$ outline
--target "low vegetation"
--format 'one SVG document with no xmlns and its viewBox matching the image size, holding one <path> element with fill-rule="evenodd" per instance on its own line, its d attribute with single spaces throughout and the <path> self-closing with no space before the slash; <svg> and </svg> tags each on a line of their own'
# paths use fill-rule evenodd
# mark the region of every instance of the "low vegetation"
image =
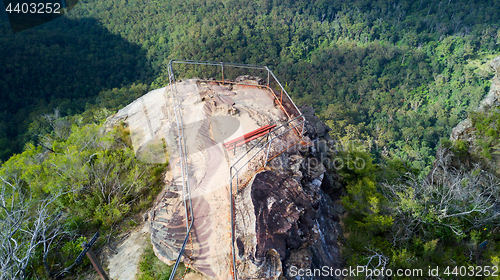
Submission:
<svg viewBox="0 0 500 280">
<path fill-rule="evenodd" d="M 161 175 L 167 166 L 142 163 L 135 158 L 126 129 L 118 127 L 106 131 L 100 115 L 96 114 L 96 122 L 83 124 L 79 115 L 73 118 L 58 118 L 54 115 L 45 116 L 47 123 L 52 129 L 49 134 L 42 135 L 40 145 L 27 144 L 23 153 L 13 156 L 0 167 L 0 193 L 2 230 L 1 271 L 1 276 L 9 279 L 63 275 L 72 271 L 75 258 L 81 251 L 80 245 L 86 236 L 90 238 L 97 230 L 103 236 L 96 247 L 101 247 L 125 217 L 150 207 L 155 196 L 162 188 Z"/>
<path fill-rule="evenodd" d="M 137 276 L 137 280 L 168 280 L 171 274 L 173 266 L 167 265 L 158 259 L 154 253 L 153 248 L 151 242 L 148 242 L 148 246 L 145 248 L 144 252 L 141 257 L 141 260 L 139 264 L 139 272 Z M 181 262 L 176 272 L 176 277 L 181 276 L 190 271 L 188 268 L 186 272 L 185 264 Z"/>
<path fill-rule="evenodd" d="M 346 240 L 343 254 L 348 266 L 366 266 L 372 269 L 422 269 L 427 273 L 428 267 L 441 267 L 443 273 L 446 267 L 498 266 L 500 258 L 500 211 L 498 203 L 500 199 L 500 179 L 477 166 L 471 170 L 456 169 L 448 165 L 446 153 L 464 150 L 462 141 L 441 149 L 430 177 L 418 176 L 418 171 L 410 169 L 410 164 L 397 160 L 387 159 L 379 165 L 369 163 L 359 170 L 341 170 L 347 185 L 342 201 L 348 213 L 343 221 Z M 441 273 L 443 279 L 456 279 L 457 275 L 451 269 L 448 275 Z M 363 153 L 358 150 L 345 152 L 352 158 Z M 487 273 L 483 273 L 478 279 L 484 279 Z M 491 275 L 485 279 L 497 279 Z M 366 152 L 365 159 L 371 156 Z M 396 279 L 412 279 L 401 277 Z"/>
<path fill-rule="evenodd" d="M 476 130 L 475 136 L 477 137 L 477 142 L 480 150 L 479 154 L 483 157 L 490 160 L 494 157 L 497 158 L 497 162 L 494 163 L 498 167 L 497 171 L 500 175 L 500 167 L 498 166 L 500 162 L 500 140 L 500 108 L 496 107 L 485 111 L 479 112 L 474 112 L 472 115 L 472 123 Z"/>
</svg>

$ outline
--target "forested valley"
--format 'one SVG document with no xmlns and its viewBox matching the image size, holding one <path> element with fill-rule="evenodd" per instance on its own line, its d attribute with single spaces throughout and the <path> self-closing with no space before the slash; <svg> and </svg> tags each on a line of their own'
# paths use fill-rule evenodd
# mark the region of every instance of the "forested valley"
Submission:
<svg viewBox="0 0 500 280">
<path fill-rule="evenodd" d="M 464 152 L 463 143 L 451 143 L 447 140 L 454 126 L 469 116 L 488 139 L 484 140 L 482 157 L 488 157 L 489 151 L 498 152 L 498 112 L 479 114 L 473 113 L 489 89 L 494 72 L 487 65 L 500 52 L 500 1 L 441 1 L 323 1 L 292 1 L 120 0 L 83 0 L 65 16 L 38 27 L 12 34 L 5 12 L 0 14 L 0 152 L 3 219 L 20 220 L 37 212 L 51 228 L 29 252 L 34 255 L 16 262 L 20 272 L 12 277 L 63 273 L 64 260 L 75 256 L 80 240 L 75 239 L 95 229 L 109 231 L 128 214 L 137 212 L 149 205 L 158 191 L 159 175 L 167 166 L 142 164 L 133 158 L 125 127 L 117 128 L 109 134 L 102 134 L 105 117 L 150 90 L 168 85 L 167 66 L 171 59 L 207 60 L 265 65 L 270 67 L 299 105 L 311 105 L 332 130 L 329 134 L 343 143 L 355 142 L 371 148 L 362 150 L 352 146 L 340 152 L 341 156 L 357 155 L 366 159 L 367 165 L 363 170 L 340 170 L 346 185 L 343 200 L 346 211 L 345 265 L 364 265 L 370 260 L 389 267 L 410 268 L 440 265 L 500 265 L 500 238 L 498 217 L 490 219 L 493 207 L 487 208 L 491 201 L 484 197 L 452 198 L 455 214 L 444 208 L 432 208 L 440 194 L 422 181 L 433 168 L 440 145 L 459 154 Z M 500 188 L 494 176 L 478 177 L 477 171 L 459 171 L 443 174 L 473 190 L 477 185 L 497 186 L 487 192 L 497 196 Z M 65 249 L 56 254 L 43 247 L 52 242 Z M 461 216 L 479 204 L 486 205 L 485 210 Z M 115 176 L 102 183 L 98 178 L 110 170 Z M 19 226 L 30 227 L 38 221 L 30 220 Z M 7 206 L 19 200 L 19 208 Z M 482 250 L 478 246 L 485 240 L 489 240 Z M 411 224 L 413 232 L 403 231 Z M 115 191 L 118 185 L 127 191 Z"/>
</svg>

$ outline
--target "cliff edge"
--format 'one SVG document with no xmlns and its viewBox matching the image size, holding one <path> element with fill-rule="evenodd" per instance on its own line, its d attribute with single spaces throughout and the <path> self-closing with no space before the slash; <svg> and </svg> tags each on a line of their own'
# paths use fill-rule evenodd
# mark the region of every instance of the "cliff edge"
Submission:
<svg viewBox="0 0 500 280">
<path fill-rule="evenodd" d="M 452 167 L 458 170 L 471 170 L 477 167 L 500 176 L 500 150 L 498 144 L 499 137 L 498 132 L 500 131 L 498 117 L 500 114 L 500 56 L 495 58 L 490 63 L 490 67 L 496 72 L 491 81 L 491 85 L 489 91 L 476 110 L 470 113 L 468 118 L 459 123 L 452 131 L 450 138 L 453 142 L 441 146 L 437 152 L 435 168 L 440 164 L 436 164 L 441 161 L 441 165 Z"/>
</svg>

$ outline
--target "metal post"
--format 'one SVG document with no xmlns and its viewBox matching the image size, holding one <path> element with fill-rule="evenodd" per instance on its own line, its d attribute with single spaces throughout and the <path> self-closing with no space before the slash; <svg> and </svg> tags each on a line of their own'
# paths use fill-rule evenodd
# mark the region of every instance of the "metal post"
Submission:
<svg viewBox="0 0 500 280">
<path fill-rule="evenodd" d="M 87 256 L 91 262 L 97 272 L 101 278 L 101 279 L 105 280 L 109 280 L 109 278 L 106 273 L 105 271 L 100 264 L 96 257 L 93 253 L 91 249 L 89 249 L 86 253 Z M 82 248 L 84 249 L 86 248 L 86 244 L 85 242 L 81 244 Z"/>
<path fill-rule="evenodd" d="M 237 280 L 236 261 L 234 243 L 235 245 L 235 234 L 234 215 L 234 197 L 232 193 L 232 187 L 230 191 L 231 192 L 230 196 L 231 206 L 230 204 L 231 210 L 230 209 L 231 219 L 231 245 L 232 253 L 231 251 L 232 259 L 232 264 L 233 280 Z"/>
<path fill-rule="evenodd" d="M 224 73 L 224 67 L 223 63 L 221 63 L 222 71 L 222 80 L 223 86 L 225 84 Z"/>
<path fill-rule="evenodd" d="M 267 166 L 267 162 L 269 157 L 270 148 L 274 139 L 275 138 L 271 139 L 272 140 L 268 142 L 268 150 L 267 148 L 266 156 L 265 160 L 264 167 Z"/>
</svg>

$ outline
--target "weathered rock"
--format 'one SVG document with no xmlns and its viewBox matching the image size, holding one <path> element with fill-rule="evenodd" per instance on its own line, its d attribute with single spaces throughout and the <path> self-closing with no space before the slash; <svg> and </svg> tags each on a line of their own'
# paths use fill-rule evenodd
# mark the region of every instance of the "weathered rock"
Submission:
<svg viewBox="0 0 500 280">
<path fill-rule="evenodd" d="M 324 158 L 329 156 L 329 128 L 316 117 L 312 108 L 303 106 L 307 121 L 303 142 L 291 129 L 252 157 L 245 153 L 258 139 L 232 150 L 225 150 L 223 143 L 268 124 L 284 125 L 288 118 L 265 87 L 244 85 L 223 85 L 212 82 L 189 80 L 177 83 L 177 87 L 186 141 L 187 164 L 193 209 L 194 222 L 192 232 L 182 258 L 205 279 L 231 279 L 232 269 L 229 176 L 229 165 L 242 156 L 248 156 L 243 162 L 249 161 L 241 170 L 240 183 L 253 180 L 235 196 L 235 243 L 237 272 L 239 279 L 290 279 L 289 270 L 293 265 L 300 268 L 341 267 L 341 260 L 337 239 L 341 234 L 338 222 L 342 207 L 332 202 L 323 189 L 331 189 L 338 180 L 335 174 L 326 172 Z M 155 254 L 165 263 L 172 264 L 176 259 L 186 236 L 186 214 L 184 210 L 183 187 L 177 128 L 169 88 L 164 88 L 147 94 L 120 111 L 109 119 L 109 124 L 125 123 L 129 127 L 136 156 L 148 162 L 165 162 L 168 154 L 170 171 L 166 175 L 166 185 L 146 219 L 148 223 Z M 261 86 L 265 82 L 258 77 L 243 76 L 237 81 Z M 274 159 L 261 169 L 267 155 Z M 282 126 L 281 131 L 287 130 L 287 126 Z M 253 176 L 258 169 L 263 171 Z M 287 109 L 292 105 L 284 104 Z M 297 146 L 290 147 L 295 142 Z"/>
<path fill-rule="evenodd" d="M 444 168 L 451 167 L 455 169 L 470 170 L 479 165 L 482 169 L 491 171 L 500 175 L 500 171 L 498 165 L 500 162 L 500 157 L 493 154 L 491 159 L 485 158 L 478 155 L 480 150 L 479 145 L 476 140 L 478 136 L 470 118 L 467 118 L 454 127 L 450 136 L 450 140 L 456 141 L 460 140 L 465 142 L 468 146 L 468 150 L 459 154 L 451 149 L 439 147 L 437 152 L 435 164 L 428 177 L 434 176 L 438 176 L 442 173 L 436 168 Z M 491 61 L 490 66 L 495 72 L 495 76 L 493 77 L 490 89 L 488 93 L 482 101 L 477 109 L 478 112 L 487 112 L 493 108 L 500 106 L 500 56 Z"/>
<path fill-rule="evenodd" d="M 271 162 L 272 169 L 259 172 L 254 178 L 235 198 L 235 233 L 237 248 L 237 268 L 239 279 L 313 279 L 308 277 L 297 278 L 290 274 L 291 267 L 299 268 L 320 269 L 324 266 L 339 268 L 343 265 L 337 239 L 342 235 L 339 223 L 339 215 L 344 211 L 342 207 L 333 203 L 330 198 L 322 189 L 323 181 L 326 176 L 326 170 L 320 160 L 313 156 L 304 157 L 300 150 L 290 150 L 283 155 L 285 161 L 276 159 Z M 326 133 L 329 129 L 309 110 L 309 117 L 316 123 L 306 122 L 307 136 L 312 137 L 311 141 L 326 140 L 317 136 L 328 137 Z M 306 149 L 308 155 L 312 154 L 313 145 Z M 270 255 L 274 256 L 275 260 L 270 267 Z M 280 262 L 282 271 L 274 268 Z M 315 127 L 322 128 L 319 134 Z M 273 165 L 273 161 L 279 161 Z"/>
<path fill-rule="evenodd" d="M 235 79 L 235 82 L 240 83 L 244 83 L 258 85 L 262 85 L 266 84 L 266 81 L 259 77 L 247 75 L 243 75 L 238 77 Z"/>
<path fill-rule="evenodd" d="M 315 115 L 315 111 L 312 107 L 308 106 L 301 106 L 300 109 L 302 113 L 305 117 L 307 121 L 306 128 L 306 132 L 305 134 L 312 138 L 316 138 L 320 137 L 321 138 L 330 139 L 328 133 L 328 132 L 332 130 Z"/>
<path fill-rule="evenodd" d="M 500 56 L 495 58 L 491 61 L 490 66 L 495 72 L 495 76 L 493 77 L 489 93 L 487 95 L 482 101 L 479 107 L 479 110 L 486 110 L 491 107 L 496 106 L 500 106 Z"/>
<path fill-rule="evenodd" d="M 468 142 L 472 142 L 475 138 L 473 134 L 474 130 L 471 120 L 468 118 L 459 123 L 458 125 L 453 128 L 450 138 L 452 141 L 460 140 Z"/>
<path fill-rule="evenodd" d="M 480 105 L 477 110 L 480 111 L 486 111 L 493 107 L 500 106 L 500 56 L 492 60 L 489 66 L 495 71 L 495 75 L 492 79 L 491 87 L 488 93 L 482 101 Z M 460 140 L 471 143 L 472 144 L 476 138 L 474 135 L 474 130 L 471 119 L 467 118 L 459 123 L 456 127 L 454 127 L 451 134 L 450 139 L 455 141 Z"/>
</svg>

